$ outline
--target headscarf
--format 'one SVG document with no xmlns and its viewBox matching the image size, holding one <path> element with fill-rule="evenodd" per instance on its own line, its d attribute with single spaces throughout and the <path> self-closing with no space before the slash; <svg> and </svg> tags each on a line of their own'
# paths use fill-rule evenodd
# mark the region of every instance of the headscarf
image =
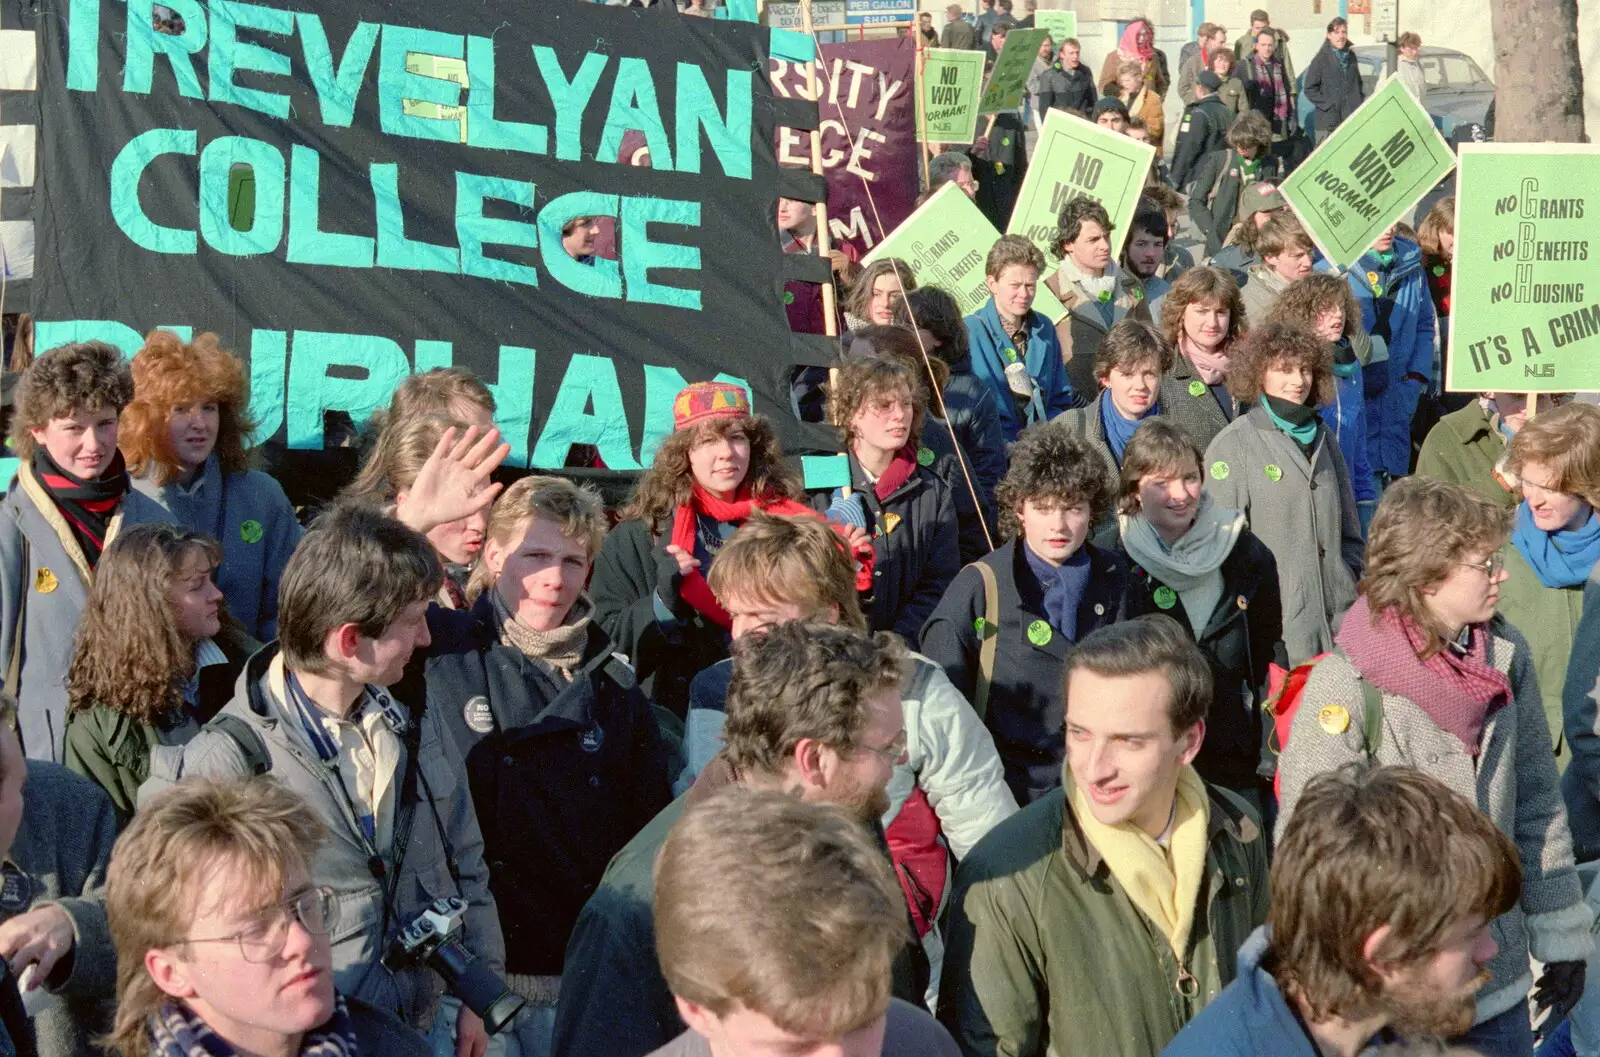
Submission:
<svg viewBox="0 0 1600 1057">
<path fill-rule="evenodd" d="M 1125 60 L 1148 64 L 1154 56 L 1153 36 L 1155 31 L 1149 23 L 1142 20 L 1137 20 L 1126 26 L 1118 45 L 1118 51 Z M 1138 41 L 1140 30 L 1146 27 L 1151 29 L 1152 40 L 1141 47 Z"/>
</svg>

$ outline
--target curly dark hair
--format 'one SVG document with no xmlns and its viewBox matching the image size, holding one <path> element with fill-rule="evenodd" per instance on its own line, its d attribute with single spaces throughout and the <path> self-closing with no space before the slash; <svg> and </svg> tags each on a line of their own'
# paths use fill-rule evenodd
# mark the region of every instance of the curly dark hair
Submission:
<svg viewBox="0 0 1600 1057">
<path fill-rule="evenodd" d="M 1234 120 L 1226 135 L 1226 141 L 1231 148 L 1242 153 L 1248 149 L 1253 149 L 1257 157 L 1263 155 L 1270 149 L 1272 142 L 1272 133 L 1270 124 L 1262 114 L 1254 110 L 1249 110 Z"/>
<path fill-rule="evenodd" d="M 1023 431 L 1012 450 L 1008 470 L 995 491 L 1002 535 L 1008 539 L 1021 538 L 1019 513 L 1026 500 L 1043 500 L 1068 504 L 1088 502 L 1092 524 L 1103 515 L 1111 503 L 1113 487 L 1100 456 L 1063 421 L 1036 424 Z"/>
<path fill-rule="evenodd" d="M 1264 323 L 1280 323 L 1312 330 L 1319 315 L 1335 306 L 1343 308 L 1344 317 L 1343 337 L 1350 338 L 1361 329 L 1362 316 L 1352 291 L 1345 280 L 1335 275 L 1314 272 L 1290 284 L 1274 302 Z"/>
<path fill-rule="evenodd" d="M 703 420 L 668 436 L 661 444 L 650 467 L 639 479 L 633 495 L 620 512 L 621 520 L 640 520 L 653 524 L 672 516 L 678 508 L 689 503 L 693 478 L 688 457 L 691 449 L 699 444 L 724 436 L 735 428 L 742 429 L 751 444 L 750 462 L 745 479 L 752 497 L 765 502 L 781 498 L 798 499 L 801 493 L 801 481 L 796 471 L 785 463 L 784 454 L 773 426 L 760 416 Z"/>
<path fill-rule="evenodd" d="M 936 286 L 925 286 L 910 292 L 904 302 L 897 303 L 895 309 L 896 323 L 929 331 L 938 347 L 929 349 L 930 353 L 950 364 L 958 362 L 970 354 L 969 335 L 958 302 L 948 291 Z"/>
<path fill-rule="evenodd" d="M 120 414 L 133 398 L 132 374 L 119 349 L 104 342 L 92 341 L 57 346 L 40 355 L 23 373 L 15 391 L 10 436 L 13 452 L 23 460 L 31 459 L 37 447 L 30 430 L 45 428 L 52 419 L 69 417 L 76 413 L 104 407 Z"/>
<path fill-rule="evenodd" d="M 927 387 L 912 367 L 892 355 L 873 355 L 849 360 L 838 370 L 835 380 L 830 383 L 827 401 L 828 421 L 843 431 L 846 444 L 852 443 L 855 438 L 851 423 L 858 412 L 873 398 L 888 395 L 901 386 L 907 390 L 913 409 L 913 419 L 907 443 L 914 447 L 919 445 L 926 418 L 928 399 Z"/>
<path fill-rule="evenodd" d="M 1066 258 L 1067 248 L 1079 238 L 1084 221 L 1093 221 L 1099 224 L 1108 236 L 1114 228 L 1107 210 L 1099 201 L 1085 197 L 1081 197 L 1070 200 L 1062 208 L 1058 216 L 1057 227 L 1051 242 L 1051 249 L 1057 258 Z"/>
<path fill-rule="evenodd" d="M 77 634 L 76 649 L 67 680 L 69 712 L 78 712 L 101 704 L 141 724 L 154 724 L 183 705 L 182 687 L 195 673 L 194 643 L 183 638 L 169 593 L 174 580 L 192 560 L 212 572 L 222 561 L 222 546 L 209 537 L 167 522 L 136 525 L 120 533 L 98 561 L 94 583 Z M 241 634 L 222 600 L 218 612 L 225 632 Z"/>
<path fill-rule="evenodd" d="M 1162 302 L 1161 328 L 1164 339 L 1176 349 L 1179 345 L 1184 314 L 1191 303 L 1210 302 L 1226 306 L 1230 312 L 1229 328 L 1223 345 L 1233 346 L 1248 328 L 1245 308 L 1237 282 L 1227 270 L 1211 266 L 1197 266 L 1186 271 L 1175 281 Z"/>
<path fill-rule="evenodd" d="M 1129 371 L 1143 363 L 1154 362 L 1160 374 L 1167 375 L 1174 367 L 1176 356 L 1172 347 L 1151 324 L 1135 319 L 1127 318 L 1114 325 L 1095 353 L 1094 376 L 1103 382 L 1114 369 Z"/>
<path fill-rule="evenodd" d="M 1332 365 L 1332 346 L 1301 327 L 1278 323 L 1269 323 L 1250 332 L 1242 342 L 1234 348 L 1226 380 L 1229 391 L 1242 404 L 1260 402 L 1262 394 L 1262 380 L 1267 369 L 1273 365 L 1306 366 L 1314 372 L 1310 404 L 1319 407 L 1332 403 L 1336 393 Z"/>
</svg>

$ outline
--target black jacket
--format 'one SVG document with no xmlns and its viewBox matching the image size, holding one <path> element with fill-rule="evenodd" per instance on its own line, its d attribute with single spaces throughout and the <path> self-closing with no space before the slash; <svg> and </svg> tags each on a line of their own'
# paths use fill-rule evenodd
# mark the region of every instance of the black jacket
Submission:
<svg viewBox="0 0 1600 1057">
<path fill-rule="evenodd" d="M 1263 543 L 1245 529 L 1222 564 L 1223 592 L 1212 614 L 1196 639 L 1213 673 L 1214 692 L 1204 740 L 1194 765 L 1205 780 L 1239 792 L 1258 789 L 1257 771 L 1263 746 L 1260 704 L 1265 701 L 1271 663 L 1287 668 L 1287 658 L 1282 641 L 1282 611 L 1275 558 Z M 1164 611 L 1193 634 L 1179 601 L 1165 591 L 1158 601 L 1157 591 L 1166 585 L 1131 560 L 1119 541 L 1115 554 L 1130 568 L 1120 620 Z"/>
<path fill-rule="evenodd" d="M 1050 109 L 1062 109 L 1086 118 L 1090 117 L 1098 97 L 1094 83 L 1094 75 L 1085 64 L 1081 63 L 1074 69 L 1067 69 L 1057 61 L 1049 65 L 1040 78 L 1040 92 L 1036 100 L 1040 117 L 1046 115 Z"/>
<path fill-rule="evenodd" d="M 862 604 L 871 631 L 894 631 L 915 649 L 922 626 L 960 568 L 958 529 L 954 500 L 947 478 L 928 466 L 919 466 L 909 479 L 883 502 L 877 499 L 853 454 L 850 458 L 853 486 L 865 509 L 876 558 L 872 598 Z M 831 491 L 815 492 L 811 501 L 816 509 L 825 513 L 831 502 Z"/>
<path fill-rule="evenodd" d="M 642 689 L 654 702 L 682 718 L 687 711 L 689 682 L 698 671 L 728 656 L 729 632 L 695 613 L 670 628 L 658 623 L 653 603 L 657 581 L 657 557 L 669 540 L 670 524 L 656 529 L 638 520 L 620 523 L 608 534 L 593 568 L 590 591 L 595 607 L 594 618 L 619 652 L 625 655 L 636 672 Z"/>
<path fill-rule="evenodd" d="M 591 624 L 583 662 L 569 683 L 498 639 L 498 620 L 486 595 L 471 612 L 442 614 L 434 626 L 440 630 L 425 671 L 429 690 L 465 761 L 471 791 L 483 831 L 485 857 L 507 947 L 507 970 L 518 974 L 559 976 L 570 930 L 612 857 L 671 800 L 666 760 L 656 721 L 628 666 L 616 657 L 605 634 Z"/>
<path fill-rule="evenodd" d="M 1042 589 L 1023 554 L 1021 541 L 1011 540 L 981 561 L 994 570 L 997 585 L 999 636 L 992 685 L 983 719 L 993 734 L 1008 782 L 1019 804 L 1026 805 L 1060 786 L 1065 748 L 1063 663 L 1072 645 L 1063 634 L 1052 633 L 1041 646 L 1030 639 L 1029 629 L 1037 622 L 1046 622 Z M 980 643 L 975 622 L 985 616 L 984 582 L 976 569 L 969 566 L 960 572 L 923 629 L 921 652 L 943 667 L 954 686 L 972 701 L 978 680 Z M 1097 628 L 1115 621 L 1125 591 L 1126 559 L 1085 544 L 1092 572 L 1078 612 L 1077 632 L 1080 639 Z"/>
<path fill-rule="evenodd" d="M 1341 69 L 1339 57 L 1332 45 L 1325 41 L 1305 71 L 1303 82 L 1303 91 L 1306 97 L 1315 107 L 1315 132 L 1322 137 L 1333 131 L 1360 106 L 1364 98 L 1364 90 L 1359 63 L 1352 48 L 1347 47 L 1347 64 Z"/>
<path fill-rule="evenodd" d="M 1206 239 L 1206 255 L 1211 256 L 1217 253 L 1237 219 L 1239 199 L 1245 180 L 1241 159 L 1235 150 L 1225 148 L 1214 151 L 1203 159 L 1195 173 L 1191 192 L 1188 197 L 1190 218 Z M 1257 182 L 1276 182 L 1278 174 L 1276 158 L 1263 157 L 1254 175 Z"/>
<path fill-rule="evenodd" d="M 951 376 L 942 395 L 949 424 L 953 427 L 975 487 L 982 519 L 994 538 L 998 540 L 994 506 L 994 492 L 1006 470 L 1007 460 L 996 392 L 973 372 L 970 354 L 951 366 Z M 971 499 L 959 466 L 952 465 L 953 474 L 949 481 L 956 500 L 958 517 L 962 520 L 960 542 L 962 563 L 976 560 L 991 549 L 981 531 L 974 536 L 966 522 Z M 935 434 L 943 433 L 946 442 L 950 435 L 939 423 L 930 421 L 924 430 L 925 443 L 942 454 L 931 442 Z"/>
<path fill-rule="evenodd" d="M 1226 135 L 1235 115 L 1216 95 L 1210 95 L 1186 107 L 1179 129 L 1170 170 L 1171 185 L 1181 191 L 1186 191 L 1189 180 L 1195 174 L 1204 158 L 1213 152 L 1227 148 Z"/>
</svg>

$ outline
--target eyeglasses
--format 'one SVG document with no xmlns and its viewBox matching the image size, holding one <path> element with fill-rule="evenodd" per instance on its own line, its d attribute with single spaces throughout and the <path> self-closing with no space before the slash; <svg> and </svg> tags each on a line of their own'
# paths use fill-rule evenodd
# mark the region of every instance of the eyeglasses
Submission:
<svg viewBox="0 0 1600 1057">
<path fill-rule="evenodd" d="M 879 748 L 862 743 L 857 743 L 855 747 L 877 754 L 893 765 L 899 765 L 906 760 L 908 748 L 908 734 L 903 727 L 889 745 L 883 748 Z"/>
<path fill-rule="evenodd" d="M 219 937 L 189 938 L 180 942 L 187 943 L 237 942 L 242 956 L 248 962 L 259 964 L 273 961 L 282 951 L 287 939 L 291 918 L 299 922 L 304 929 L 313 935 L 326 935 L 337 925 L 338 909 L 332 888 L 320 887 L 308 890 L 258 915 L 254 921 L 235 934 Z"/>
<path fill-rule="evenodd" d="M 1505 563 L 1501 554 L 1494 553 L 1482 563 L 1454 562 L 1453 564 L 1481 570 L 1491 580 L 1503 570 Z"/>
</svg>

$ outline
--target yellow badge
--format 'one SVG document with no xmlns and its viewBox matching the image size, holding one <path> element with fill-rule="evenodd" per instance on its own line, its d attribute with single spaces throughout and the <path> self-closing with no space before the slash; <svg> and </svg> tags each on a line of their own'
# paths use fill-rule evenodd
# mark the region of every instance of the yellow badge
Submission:
<svg viewBox="0 0 1600 1057">
<path fill-rule="evenodd" d="M 1349 728 L 1350 718 L 1348 711 L 1343 707 L 1336 704 L 1323 707 L 1318 714 L 1318 722 L 1324 731 L 1332 735 L 1340 734 Z"/>
<path fill-rule="evenodd" d="M 44 594 L 53 593 L 59 586 L 58 578 L 48 567 L 40 567 L 35 577 L 35 591 Z"/>
<path fill-rule="evenodd" d="M 883 517 L 883 535 L 891 534 L 901 524 L 903 520 L 902 516 L 892 512 L 886 512 Z"/>
</svg>

